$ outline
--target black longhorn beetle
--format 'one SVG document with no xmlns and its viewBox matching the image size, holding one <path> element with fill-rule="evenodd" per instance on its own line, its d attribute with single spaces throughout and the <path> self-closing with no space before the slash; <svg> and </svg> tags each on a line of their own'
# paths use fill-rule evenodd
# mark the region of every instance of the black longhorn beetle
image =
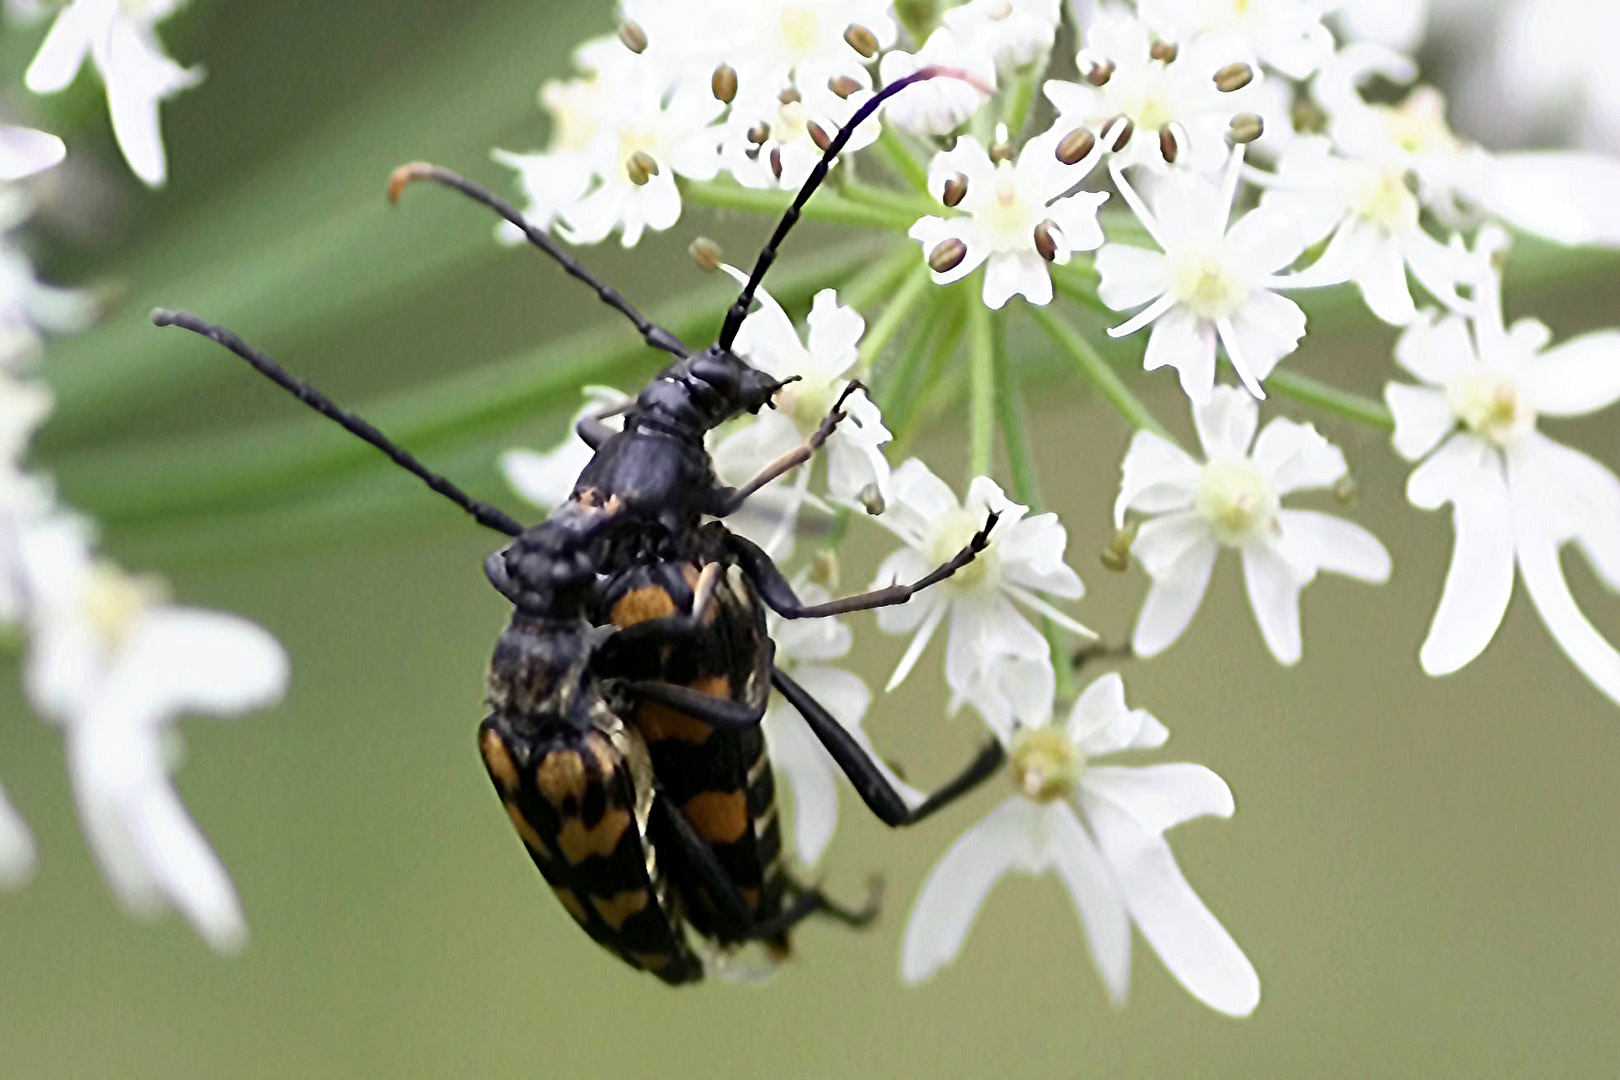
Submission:
<svg viewBox="0 0 1620 1080">
<path fill-rule="evenodd" d="M 460 490 L 377 430 L 224 329 L 186 313 L 156 310 L 153 322 L 188 329 L 221 344 L 312 408 L 377 448 L 484 525 L 514 539 L 485 562 L 486 575 L 515 608 L 491 663 L 488 717 L 479 736 L 487 769 L 539 868 L 592 937 L 634 965 L 675 983 L 701 978 L 702 968 L 681 934 L 683 906 L 700 932 L 725 944 L 758 939 L 782 944 L 792 923 L 818 910 L 861 924 L 872 912 L 848 912 L 782 875 L 774 853 L 756 849 L 774 829 L 774 799 L 754 798 L 764 746 L 758 729 L 772 685 L 797 709 L 876 815 L 891 827 L 913 824 L 970 790 L 1000 767 L 1004 751 L 992 740 L 961 774 L 915 808 L 909 808 L 852 735 L 776 665 L 758 599 L 785 618 L 822 617 L 898 604 L 968 565 L 988 544 L 997 515 L 955 556 L 919 580 L 815 605 L 804 605 L 765 551 L 719 524 L 764 485 L 808 461 L 845 416 L 841 405 L 860 385 L 853 382 L 812 436 L 738 489 L 721 485 L 703 443 L 708 431 L 742 412 L 757 412 L 784 385 L 738 358 L 730 348 L 780 245 L 854 130 L 889 97 L 915 82 L 936 77 L 969 78 L 951 69 L 925 68 L 875 93 L 834 137 L 766 244 L 713 345 L 695 353 L 667 330 L 649 321 L 506 201 L 446 169 L 416 163 L 397 170 L 388 190 L 392 202 L 416 179 L 443 183 L 492 209 L 634 324 L 648 344 L 677 357 L 622 411 L 623 431 L 612 432 L 602 411 L 583 419 L 576 430 L 595 452 L 567 502 L 531 529 Z M 698 794 L 742 799 L 747 812 L 744 846 L 756 845 L 745 874 L 718 852 L 712 822 L 661 795 L 689 784 L 695 764 L 649 750 L 646 735 L 655 715 L 676 716 L 706 728 L 707 763 L 729 761 Z M 671 896 L 658 853 L 671 854 L 677 888 Z M 637 593 L 663 599 L 651 607 L 622 602 Z"/>
</svg>

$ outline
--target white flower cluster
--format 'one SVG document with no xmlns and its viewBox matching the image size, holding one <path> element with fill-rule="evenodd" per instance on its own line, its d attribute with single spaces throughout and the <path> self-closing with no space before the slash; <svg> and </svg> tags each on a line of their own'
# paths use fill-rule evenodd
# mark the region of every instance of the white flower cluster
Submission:
<svg viewBox="0 0 1620 1080">
<path fill-rule="evenodd" d="M 1075 5 L 1077 54 L 1052 55 L 1066 10 L 1057 0 L 976 0 L 925 12 L 879 0 L 621 1 L 622 33 L 585 44 L 575 56 L 582 76 L 542 89 L 554 130 L 546 153 L 497 156 L 518 168 L 534 220 L 581 242 L 619 232 L 624 245 L 678 220 L 682 195 L 725 171 L 743 186 L 797 188 L 851 112 L 875 89 L 931 65 L 965 76 L 916 84 L 892 99 L 846 146 L 843 196 L 894 212 L 922 257 L 910 296 L 978 275 L 973 294 L 928 309 L 998 320 L 1015 296 L 1039 310 L 1072 293 L 1126 317 L 1109 333 L 1124 339 L 1145 330 L 1144 369 L 1176 368 L 1202 452 L 1190 455 L 1137 404 L 1116 507 L 1115 563 L 1134 553 L 1152 581 L 1130 642 L 1137 659 L 1167 650 L 1193 621 L 1222 548 L 1237 551 L 1261 638 L 1281 665 L 1302 659 L 1300 592 L 1323 571 L 1381 584 L 1392 574 L 1390 553 L 1358 524 L 1283 500 L 1348 484 L 1349 463 L 1311 424 L 1259 416 L 1268 381 L 1301 385 L 1276 369 L 1306 339 L 1306 315 L 1287 292 L 1354 285 L 1372 316 L 1404 332 L 1395 359 L 1424 385 L 1390 384 L 1387 405 L 1357 398 L 1360 418 L 1393 426 L 1395 451 L 1416 463 L 1407 496 L 1420 509 L 1452 504 L 1457 547 L 1421 664 L 1432 675 L 1458 670 L 1489 644 L 1511 594 L 1515 565 L 1552 636 L 1597 687 L 1620 702 L 1620 656 L 1581 614 L 1561 573 L 1559 547 L 1573 540 L 1609 587 L 1620 589 L 1620 480 L 1600 464 L 1537 433 L 1537 417 L 1584 415 L 1620 400 L 1620 332 L 1596 333 L 1554 348 L 1540 323 L 1505 324 L 1500 301 L 1501 223 L 1563 243 L 1620 244 L 1620 164 L 1582 153 L 1494 155 L 1451 131 L 1439 92 L 1415 83 L 1414 64 L 1380 44 L 1337 40 L 1329 0 L 1167 0 Z M 885 418 L 860 394 L 826 452 L 824 480 L 810 466 L 760 495 L 761 516 L 736 522 L 785 559 L 804 510 L 870 518 L 904 543 L 879 568 L 875 586 L 916 578 L 960 549 L 993 510 L 1001 516 L 987 552 L 945 583 L 877 616 L 879 628 L 911 639 L 887 687 L 906 679 L 944 625 L 944 674 L 955 709 L 969 703 L 1008 749 L 1015 795 L 959 839 L 925 883 L 905 935 L 902 975 L 921 980 L 956 956 L 991 886 L 1008 872 L 1055 872 L 1069 891 L 1106 987 L 1124 999 L 1133 924 L 1190 992 L 1215 1009 L 1242 1016 L 1259 1002 L 1255 969 L 1183 879 L 1162 834 L 1182 821 L 1234 811 L 1227 785 L 1200 765 L 1116 766 L 1097 758 L 1160 747 L 1168 733 L 1151 715 L 1126 708 L 1121 678 L 1108 674 L 1077 695 L 1066 727 L 1053 727 L 1068 635 L 1093 636 L 1059 606 L 1084 592 L 1065 560 L 1068 533 L 1052 513 L 1032 514 L 979 474 L 961 498 L 919 459 L 888 465 Z M 723 479 L 738 483 L 801 441 L 883 349 L 860 347 L 867 323 L 830 288 L 815 297 L 805 338 L 763 290 L 737 341 L 738 354 L 791 384 L 771 410 L 716 434 L 711 449 Z M 837 805 L 827 755 L 773 709 L 766 728 L 795 799 L 798 857 L 814 863 L 830 840 Z M 774 627 L 780 655 L 858 737 L 870 691 L 833 663 L 851 650 L 852 630 L 831 622 Z M 512 485 L 542 507 L 561 502 L 589 451 L 573 438 L 547 455 L 514 450 L 503 460 Z M 910 192 L 866 188 L 850 159 L 873 145 Z M 993 349 L 973 375 L 975 423 L 991 414 Z M 1063 347 L 1055 315 L 1035 319 Z M 1098 376 L 1114 403 L 1129 390 Z M 972 471 L 989 468 L 987 441 Z"/>
<path fill-rule="evenodd" d="M 181 746 L 174 725 L 184 712 L 231 716 L 268 705 L 281 697 L 288 679 L 288 661 L 279 643 L 262 628 L 231 615 L 171 605 L 161 580 L 129 574 L 95 550 L 93 522 L 57 501 L 51 477 L 28 469 L 25 458 L 33 435 L 54 407 L 50 389 L 27 372 L 46 335 L 81 329 L 95 314 L 87 297 L 39 282 L 27 257 L 0 233 L 0 621 L 27 639 L 23 686 L 30 701 L 63 735 L 76 806 L 90 847 L 115 893 L 131 912 L 145 915 L 173 905 L 218 950 L 237 948 L 246 937 L 245 923 L 230 878 L 170 784 Z M 0 128 L 0 175 L 14 180 L 49 168 L 62 158 L 61 142 L 41 132 Z M 0 885 L 18 886 L 30 878 L 37 858 L 30 830 L 0 791 Z M 7 231 L 24 221 L 31 208 L 26 190 L 12 182 L 0 187 L 0 216 Z"/>
</svg>

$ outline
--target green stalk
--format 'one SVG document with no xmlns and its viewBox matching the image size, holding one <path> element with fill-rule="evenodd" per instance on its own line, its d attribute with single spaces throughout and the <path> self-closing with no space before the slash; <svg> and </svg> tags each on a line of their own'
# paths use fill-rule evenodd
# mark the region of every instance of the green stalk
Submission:
<svg viewBox="0 0 1620 1080">
<path fill-rule="evenodd" d="M 1073 259 L 1066 265 L 1051 264 L 1050 268 L 1055 292 L 1076 301 L 1083 306 L 1111 320 L 1122 320 L 1122 316 L 1106 305 L 1100 298 L 1098 291 L 1099 277 L 1093 259 L 1081 257 Z"/>
<path fill-rule="evenodd" d="M 913 221 L 920 217 L 941 214 L 942 204 L 932 198 L 922 198 L 910 192 L 898 192 L 850 179 L 845 184 L 842 193 L 852 201 L 906 215 Z"/>
<path fill-rule="evenodd" d="M 1016 139 L 1024 125 L 1033 101 L 1036 84 L 1039 80 L 1039 73 L 1032 68 L 1021 75 L 1018 79 L 1004 115 L 1010 138 Z"/>
<path fill-rule="evenodd" d="M 902 455 L 908 447 L 925 412 L 921 406 L 932 391 L 941 386 L 947 366 L 955 354 L 965 329 L 969 305 L 958 302 L 944 307 L 945 319 L 936 340 L 926 371 L 911 393 L 894 401 L 892 408 L 885 410 L 886 421 L 895 435 L 895 450 Z M 963 295 L 959 287 L 945 289 L 946 295 L 960 301 Z"/>
<path fill-rule="evenodd" d="M 861 342 L 856 368 L 861 371 L 869 371 L 874 361 L 879 357 L 932 284 L 929 267 L 920 258 L 876 320 L 871 323 Z"/>
<path fill-rule="evenodd" d="M 914 264 L 917 250 L 910 241 L 900 241 L 892 245 L 881 257 L 870 260 L 841 287 L 841 302 L 858 310 L 865 308 L 892 292 Z"/>
<path fill-rule="evenodd" d="M 901 395 L 914 394 L 917 374 L 935 334 L 943 309 L 950 297 L 948 290 L 942 288 L 930 291 L 922 303 L 909 337 L 900 353 L 887 363 L 882 363 L 880 357 L 874 357 L 870 375 L 872 394 L 887 418 L 897 407 L 897 398 Z"/>
<path fill-rule="evenodd" d="M 713 181 L 699 182 L 680 179 L 679 184 L 683 198 L 694 204 L 726 209 L 736 209 L 779 216 L 790 208 L 795 192 L 746 188 L 733 181 Z M 914 223 L 916 216 L 896 212 L 887 208 L 851 200 L 831 190 L 824 190 L 802 208 L 803 219 L 871 227 L 904 232 Z"/>
<path fill-rule="evenodd" d="M 1005 314 L 997 312 L 993 322 L 993 342 L 995 359 L 996 405 L 1015 498 L 1036 512 L 1042 511 L 1044 506 L 1028 440 L 1022 400 L 1005 344 Z M 1067 641 L 1061 628 L 1043 615 L 1042 626 L 1050 647 L 1055 675 L 1057 697 L 1064 701 L 1073 700 L 1075 688 Z"/>
<path fill-rule="evenodd" d="M 1385 404 L 1375 399 L 1337 388 L 1313 378 L 1285 370 L 1273 371 L 1265 382 L 1266 387 L 1295 400 L 1341 417 L 1387 432 L 1392 432 L 1395 427 L 1393 416 Z"/>
<path fill-rule="evenodd" d="M 929 194 L 926 166 L 915 155 L 892 125 L 885 125 L 875 146 L 895 170 L 911 187 L 925 196 Z"/>
<path fill-rule="evenodd" d="M 995 344 L 991 313 L 984 304 L 976 300 L 969 305 L 968 318 L 970 341 L 970 447 L 968 461 L 968 480 L 990 473 L 995 411 Z"/>
<path fill-rule="evenodd" d="M 1134 427 L 1152 432 L 1174 442 L 1173 437 L 1085 338 L 1050 307 L 1027 305 L 1028 310 L 1036 322 L 1074 363 L 1081 374 L 1095 385 L 1109 403 Z"/>
</svg>

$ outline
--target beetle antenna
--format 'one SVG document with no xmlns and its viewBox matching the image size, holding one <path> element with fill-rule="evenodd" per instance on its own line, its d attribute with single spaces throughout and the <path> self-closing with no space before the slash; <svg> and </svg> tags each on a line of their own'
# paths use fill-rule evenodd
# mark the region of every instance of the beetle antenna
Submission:
<svg viewBox="0 0 1620 1080">
<path fill-rule="evenodd" d="M 569 274 L 592 288 L 602 301 L 628 318 L 650 346 L 683 358 L 690 355 L 690 350 L 675 334 L 646 318 L 620 294 L 560 246 L 543 230 L 534 225 L 520 210 L 484 187 L 443 167 L 419 162 L 402 166 L 393 173 L 388 190 L 389 202 L 397 204 L 407 186 L 418 180 L 429 180 L 450 188 L 487 207 L 521 230 L 527 240 L 555 260 Z"/>
<path fill-rule="evenodd" d="M 890 98 L 912 84 L 940 77 L 953 78 L 967 82 L 983 93 L 994 94 L 994 89 L 972 74 L 958 69 L 930 65 L 892 82 L 860 106 L 850 119 L 828 143 L 821 158 L 783 216 L 758 258 L 749 279 L 737 300 L 728 311 L 718 341 L 722 349 L 730 349 L 752 303 L 756 290 L 777 256 L 778 250 L 787 234 L 799 219 L 803 206 L 826 178 L 834 160 L 844 148 L 858 127 L 868 119 Z"/>
<path fill-rule="evenodd" d="M 289 373 L 267 355 L 251 347 L 229 330 L 207 322 L 192 314 L 159 308 L 151 313 L 152 322 L 160 327 L 177 326 L 207 338 L 235 353 L 255 369 L 313 409 L 384 453 L 394 462 L 424 481 L 430 489 L 449 499 L 486 527 L 513 537 L 520 534 L 524 528 L 502 510 L 472 498 L 451 482 L 431 470 L 364 419 L 339 407 L 323 393 Z"/>
</svg>

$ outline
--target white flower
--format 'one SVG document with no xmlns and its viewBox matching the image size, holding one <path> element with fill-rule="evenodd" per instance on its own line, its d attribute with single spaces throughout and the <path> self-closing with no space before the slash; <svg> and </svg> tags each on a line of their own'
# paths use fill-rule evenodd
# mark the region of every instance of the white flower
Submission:
<svg viewBox="0 0 1620 1080">
<path fill-rule="evenodd" d="M 817 430 L 844 392 L 859 362 L 858 346 L 866 325 L 858 312 L 839 303 L 832 288 L 817 293 L 807 320 L 807 336 L 802 343 L 787 314 L 764 289 L 755 293 L 760 305 L 745 319 L 733 347 L 737 355 L 778 380 L 796 379 L 778 391 L 770 408 L 766 408 L 741 431 L 722 439 L 712 452 L 718 472 L 730 481 L 743 482 L 772 460 L 792 450 Z M 825 442 L 829 494 L 845 503 L 865 502 L 873 489 L 881 498 L 888 494 L 891 470 L 881 447 L 892 439 L 879 410 L 865 393 L 855 392 L 843 400 L 845 417 Z M 726 271 L 743 283 L 748 275 L 728 265 Z"/>
<path fill-rule="evenodd" d="M 634 246 L 647 228 L 657 231 L 669 228 L 680 218 L 681 202 L 675 179 L 676 174 L 699 180 L 711 179 L 719 169 L 719 128 L 711 126 L 724 108 L 706 86 L 681 85 L 671 91 L 668 78 L 651 60 L 631 54 L 632 60 L 618 70 L 596 103 L 598 111 L 588 126 L 592 132 L 579 152 L 591 175 L 590 188 L 574 202 L 556 207 L 557 215 L 567 227 L 564 237 L 573 243 L 594 243 L 619 229 L 623 246 Z M 557 181 L 564 188 L 566 177 Z"/>
<path fill-rule="evenodd" d="M 768 631 L 776 646 L 776 662 L 858 740 L 908 804 L 915 806 L 925 797 L 904 783 L 886 767 L 860 727 L 871 700 L 871 692 L 859 677 L 831 663 L 847 656 L 853 643 L 850 629 L 840 619 L 784 620 L 772 615 Z M 794 850 L 802 865 L 811 866 L 818 862 L 835 832 L 838 808 L 838 778 L 842 775 L 834 761 L 797 712 L 783 697 L 774 694 L 763 721 L 774 770 L 785 780 L 792 794 Z M 832 599 L 826 588 L 796 581 L 796 592 L 807 603 L 815 604 Z"/>
<path fill-rule="evenodd" d="M 1357 525 L 1320 512 L 1283 509 L 1280 498 L 1293 492 L 1330 487 L 1348 471 L 1343 455 L 1310 426 L 1275 418 L 1255 440 L 1259 405 L 1237 388 L 1218 387 L 1207 404 L 1192 409 L 1205 458 L 1201 463 L 1161 437 L 1145 431 L 1136 434 L 1124 462 L 1121 492 L 1115 506 L 1116 523 L 1123 526 L 1128 510 L 1147 514 L 1131 550 L 1154 581 L 1133 634 L 1133 650 L 1140 656 L 1153 656 L 1176 642 L 1201 604 L 1219 549 L 1226 547 L 1240 551 L 1249 599 L 1266 644 L 1280 664 L 1296 664 L 1302 652 L 1298 594 L 1323 570 L 1378 584 L 1388 579 L 1390 556 L 1376 538 Z"/>
<path fill-rule="evenodd" d="M 1098 149 L 1071 170 L 1055 158 L 1056 136 L 1049 134 L 1027 142 L 1015 161 L 993 162 L 983 146 L 971 136 L 961 136 L 953 149 L 935 155 L 929 169 L 929 191 L 942 199 L 949 183 L 966 181 L 966 190 L 957 207 L 958 217 L 921 217 L 909 231 L 934 269 L 933 278 L 940 285 L 960 280 L 987 262 L 981 297 L 988 307 L 999 310 L 1015 294 L 1037 305 L 1050 304 L 1054 293 L 1047 261 L 1066 265 L 1072 252 L 1095 250 L 1104 240 L 1096 215 L 1108 194 L 1086 191 L 1063 196 L 1101 156 Z M 944 255 L 954 251 L 958 257 L 954 263 Z"/>
<path fill-rule="evenodd" d="M 829 137 L 837 134 L 860 106 L 872 97 L 869 74 L 862 68 L 842 77 L 852 79 L 858 88 L 843 98 L 831 88 L 829 68 L 803 68 L 796 87 L 763 95 L 739 96 L 727 117 L 721 151 L 723 165 L 742 185 L 753 188 L 777 187 L 798 190 L 824 154 L 810 130 L 813 122 Z M 843 152 L 852 153 L 871 145 L 881 134 L 881 125 L 875 116 L 864 122 L 852 135 Z"/>
<path fill-rule="evenodd" d="M 953 690 L 964 693 L 999 657 L 1019 657 L 1036 664 L 1051 664 L 1047 639 L 1014 605 L 1022 604 L 1072 632 L 1094 638 L 1093 633 L 1050 605 L 1040 594 L 1075 600 L 1084 594 L 1080 579 L 1063 561 L 1067 534 L 1054 513 L 1025 517 L 1028 508 L 1009 501 L 992 479 L 976 477 L 963 502 L 920 460 L 910 459 L 895 470 L 888 510 L 876 520 L 890 529 L 908 545 L 885 560 L 877 571 L 873 588 L 916 580 L 952 558 L 983 528 L 990 510 L 1001 513 L 986 550 L 956 574 L 901 605 L 878 610 L 879 627 L 889 633 L 914 635 L 887 686 L 890 691 L 903 681 L 942 622 L 950 620 L 946 651 L 946 678 Z"/>
<path fill-rule="evenodd" d="M 0 234 L 0 371 L 14 371 L 24 363 L 37 357 L 43 347 L 45 335 L 74 333 L 86 329 L 94 320 L 96 305 L 87 293 L 46 284 L 38 279 L 32 260 L 6 236 Z M 0 228 L 7 213 L 25 217 L 32 207 L 24 200 L 13 206 L 0 206 Z"/>
<path fill-rule="evenodd" d="M 1056 675 L 1050 655 L 1037 660 L 1015 655 L 992 656 L 973 673 L 961 687 L 954 689 L 948 711 L 953 715 L 965 704 L 971 704 L 992 731 L 1004 742 L 1009 741 L 1020 724 L 1037 726 L 1050 720 L 1055 693 Z"/>
<path fill-rule="evenodd" d="M 1116 311 L 1149 305 L 1109 334 L 1123 338 L 1153 323 L 1143 363 L 1147 371 L 1169 366 L 1178 369 L 1183 390 L 1195 404 L 1207 401 L 1214 385 L 1217 339 L 1246 387 L 1258 398 L 1265 397 L 1261 384 L 1281 358 L 1293 352 L 1306 331 L 1306 317 L 1297 304 L 1272 290 L 1289 287 L 1289 278 L 1276 275 L 1300 257 L 1307 244 L 1300 222 L 1278 207 L 1261 205 L 1228 227 L 1230 209 L 1238 184 L 1242 155 L 1241 145 L 1233 152 L 1221 184 L 1187 171 L 1163 176 L 1153 192 L 1151 211 L 1117 166 L 1112 171 L 1120 191 L 1163 253 L 1116 243 L 1105 245 L 1097 254 L 1101 299 Z"/>
<path fill-rule="evenodd" d="M 232 716 L 272 704 L 282 696 L 288 677 L 287 657 L 278 642 L 260 627 L 231 615 L 166 605 L 151 581 L 135 578 L 91 554 L 87 527 L 76 518 L 60 514 L 28 531 L 23 548 L 30 590 L 31 646 L 24 674 L 25 687 L 35 707 L 63 727 L 75 799 L 87 839 L 115 894 L 134 914 L 154 915 L 167 903 L 179 909 L 213 948 L 237 949 L 245 939 L 246 925 L 230 878 L 169 783 L 179 743 L 172 726 L 182 712 Z"/>
<path fill-rule="evenodd" d="M 132 171 L 149 186 L 162 186 L 166 179 L 166 165 L 159 118 L 160 102 L 199 83 L 204 75 L 201 68 L 182 68 L 165 53 L 153 27 L 180 7 L 184 0 L 73 0 L 57 17 L 26 74 L 27 89 L 42 95 L 66 89 L 88 56 L 105 83 L 114 134 Z"/>
<path fill-rule="evenodd" d="M 943 23 L 963 42 L 971 42 L 978 51 L 989 54 L 1000 71 L 1009 72 L 1030 65 L 1043 58 L 1051 49 L 1062 15 L 1061 0 L 970 0 L 963 5 L 949 9 L 943 14 Z"/>
<path fill-rule="evenodd" d="M 1333 37 L 1322 22 L 1325 9 L 1333 5 L 1317 0 L 1142 0 L 1139 6 L 1143 21 L 1164 40 L 1181 43 L 1208 33 L 1228 34 L 1244 40 L 1260 61 L 1294 79 L 1304 79 L 1317 70 L 1334 51 Z"/>
<path fill-rule="evenodd" d="M 921 136 L 944 136 L 950 134 L 976 114 L 990 99 L 969 81 L 952 78 L 938 78 L 912 85 L 885 104 L 883 111 L 886 120 L 902 131 Z M 992 88 L 996 86 L 995 56 L 976 42 L 958 37 L 948 26 L 934 30 L 917 54 L 895 49 L 884 54 L 879 67 L 881 81 L 886 86 L 929 66 L 939 66 L 967 72 L 979 82 Z"/>
<path fill-rule="evenodd" d="M 910 984 L 927 978 L 959 955 L 973 921 L 994 885 L 1008 873 L 1055 873 L 1064 884 L 1085 931 L 1095 966 L 1115 1004 L 1124 1003 L 1129 987 L 1133 922 L 1176 980 L 1206 1005 L 1233 1016 L 1248 1016 L 1259 1003 L 1260 983 L 1252 964 L 1186 881 L 1163 835 L 1170 827 L 1204 816 L 1230 817 L 1235 808 L 1231 792 L 1221 777 L 1200 765 L 1171 764 L 1137 767 L 1095 764 L 1095 760 L 1118 752 L 1157 748 L 1168 739 L 1168 730 L 1147 712 L 1126 707 L 1122 680 L 1111 673 L 1091 685 L 1076 702 L 1065 729 L 1044 726 L 1022 729 L 1011 739 L 1011 774 L 1017 792 L 957 840 L 925 880 L 907 926 L 902 948 L 901 975 Z"/>
<path fill-rule="evenodd" d="M 1521 113 L 1543 116 L 1579 129 L 1582 144 L 1620 150 L 1620 88 L 1611 45 L 1620 38 L 1620 7 L 1583 0 L 1518 0 L 1507 5 L 1497 32 L 1495 74 L 1500 78 L 1503 95 Z M 1572 113 L 1575 124 L 1567 124 Z"/>
<path fill-rule="evenodd" d="M 1487 259 L 1505 240 L 1499 232 L 1489 230 L 1481 237 L 1475 291 L 1478 310 L 1471 322 L 1455 315 L 1411 326 L 1398 345 L 1396 360 L 1427 386 L 1388 385 L 1385 396 L 1396 418 L 1395 448 L 1405 459 L 1422 462 L 1410 477 L 1407 493 L 1412 504 L 1428 510 L 1452 503 L 1456 544 L 1440 603 L 1419 658 L 1425 671 L 1436 676 L 1460 669 L 1482 652 L 1498 628 L 1511 596 L 1516 561 L 1530 598 L 1555 641 L 1598 688 L 1620 703 L 1620 654 L 1587 622 L 1570 593 L 1559 562 L 1559 548 L 1573 540 L 1606 586 L 1620 591 L 1620 479 L 1598 462 L 1539 433 L 1537 418 L 1586 415 L 1620 400 L 1620 332 L 1593 333 L 1549 349 L 1550 331 L 1532 319 L 1505 326 L 1500 305 L 1500 281 Z"/>
<path fill-rule="evenodd" d="M 870 55 L 857 50 L 853 41 L 864 30 L 877 50 L 891 46 L 899 31 L 890 13 L 890 0 L 720 0 L 712 26 L 702 28 L 719 39 L 718 56 L 737 71 L 742 92 L 750 94 L 774 94 L 787 87 L 797 73 L 813 67 L 824 80 L 828 74 L 854 75 L 870 61 Z M 802 90 L 808 79 L 797 80 Z"/>
<path fill-rule="evenodd" d="M 1218 168 L 1226 156 L 1226 135 L 1235 115 L 1259 111 L 1260 72 L 1252 69 L 1253 55 L 1237 39 L 1207 35 L 1181 45 L 1169 63 L 1152 58 L 1153 37 L 1143 23 L 1117 9 L 1106 10 L 1086 29 L 1084 46 L 1077 58 L 1082 81 L 1047 81 L 1043 91 L 1059 112 L 1058 129 L 1088 128 L 1101 140 L 1118 119 L 1130 121 L 1124 135 L 1129 141 L 1117 154 L 1122 163 L 1167 167 L 1163 136 L 1168 133 L 1176 165 L 1202 172 Z M 1215 74 L 1233 64 L 1251 64 L 1252 82 L 1232 92 L 1222 93 L 1216 85 Z M 1096 69 L 1109 74 L 1101 86 L 1093 85 L 1085 76 Z"/>
<path fill-rule="evenodd" d="M 1458 253 L 1430 236 L 1420 225 L 1421 206 L 1403 168 L 1333 155 L 1329 141 L 1316 136 L 1296 139 L 1279 162 L 1275 175 L 1264 180 L 1270 188 L 1261 201 L 1295 218 L 1311 243 L 1332 236 L 1320 259 L 1292 282 L 1297 288 L 1301 281 L 1324 285 L 1355 281 L 1373 315 L 1393 325 L 1406 325 L 1418 316 L 1407 280 L 1408 267 L 1429 292 L 1452 308 L 1463 304 L 1455 285 L 1466 271 Z"/>
<path fill-rule="evenodd" d="M 9 125 L 0 125 L 0 181 L 17 181 L 44 171 L 61 162 L 65 157 L 66 149 L 61 139 L 56 136 L 29 128 Z"/>
<path fill-rule="evenodd" d="M 608 386 L 587 386 L 582 390 L 587 402 L 570 421 L 567 435 L 555 448 L 544 452 L 516 449 L 505 452 L 499 457 L 499 465 L 509 485 L 521 498 L 548 512 L 567 501 L 573 492 L 578 477 L 595 452 L 577 435 L 576 425 L 588 415 L 630 401 L 628 395 Z M 615 417 L 602 421 L 613 429 L 622 426 L 622 419 Z"/>
</svg>

